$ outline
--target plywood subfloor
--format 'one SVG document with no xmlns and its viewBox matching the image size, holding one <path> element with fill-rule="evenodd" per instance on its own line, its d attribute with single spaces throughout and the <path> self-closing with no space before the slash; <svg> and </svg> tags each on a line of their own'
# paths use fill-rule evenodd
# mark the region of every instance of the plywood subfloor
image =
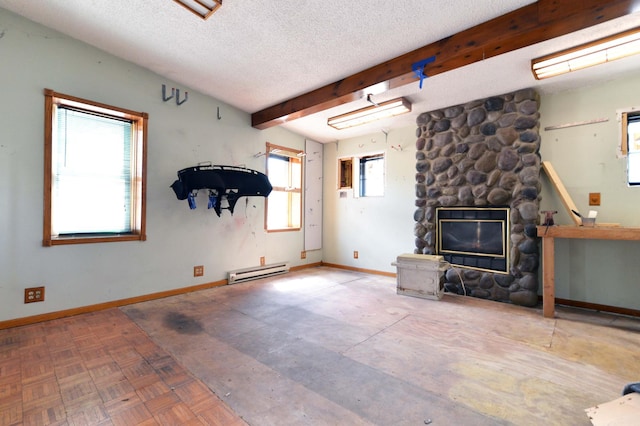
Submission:
<svg viewBox="0 0 640 426">
<path fill-rule="evenodd" d="M 544 319 L 539 310 L 464 297 L 446 295 L 440 302 L 397 295 L 395 279 L 327 268 L 315 268 L 277 277 L 128 306 L 122 309 L 160 345 L 207 385 L 250 425 L 344 424 L 419 425 L 431 420 L 432 424 L 489 425 L 501 424 L 590 425 L 584 409 L 618 397 L 625 384 L 640 380 L 640 323 L 637 319 L 558 308 L 557 319 Z"/>
</svg>

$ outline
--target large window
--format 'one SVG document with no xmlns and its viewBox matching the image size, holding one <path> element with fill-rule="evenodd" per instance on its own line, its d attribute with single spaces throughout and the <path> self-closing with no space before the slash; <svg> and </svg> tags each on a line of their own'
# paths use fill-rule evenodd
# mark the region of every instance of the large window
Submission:
<svg viewBox="0 0 640 426">
<path fill-rule="evenodd" d="M 636 186 L 640 185 L 640 111 L 634 112 L 624 112 L 622 115 L 622 126 L 623 130 L 622 151 L 627 154 L 627 170 L 628 184 L 632 186 Z"/>
<path fill-rule="evenodd" d="M 145 240 L 145 171 L 147 114 L 118 108 L 62 94 L 45 89 L 45 148 L 43 245 L 50 245 L 117 241 Z"/>
<path fill-rule="evenodd" d="M 266 153 L 266 169 L 268 177 L 273 189 L 266 201 L 266 214 L 265 227 L 267 231 L 282 231 L 297 230 L 301 229 L 302 213 L 302 151 L 287 148 L 267 143 Z"/>
</svg>

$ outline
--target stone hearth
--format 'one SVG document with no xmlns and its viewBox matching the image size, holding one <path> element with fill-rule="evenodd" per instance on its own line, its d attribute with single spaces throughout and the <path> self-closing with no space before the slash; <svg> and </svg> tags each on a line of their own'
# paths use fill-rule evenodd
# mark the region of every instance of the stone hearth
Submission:
<svg viewBox="0 0 640 426">
<path fill-rule="evenodd" d="M 539 218 L 540 169 L 539 96 L 532 88 L 488 98 L 421 114 L 417 119 L 416 164 L 416 210 L 414 215 L 415 253 L 436 254 L 436 234 L 435 213 L 438 206 L 451 207 L 510 206 L 510 265 L 508 274 L 487 272 L 457 267 L 449 269 L 445 275 L 445 287 L 448 291 L 482 298 L 528 306 L 537 305 L 539 246 L 535 227 Z"/>
</svg>

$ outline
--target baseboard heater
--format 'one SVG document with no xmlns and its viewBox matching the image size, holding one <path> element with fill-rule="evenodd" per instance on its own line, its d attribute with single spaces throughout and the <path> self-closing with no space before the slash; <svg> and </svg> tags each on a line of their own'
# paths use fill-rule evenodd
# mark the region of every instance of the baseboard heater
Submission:
<svg viewBox="0 0 640 426">
<path fill-rule="evenodd" d="M 285 262 L 281 263 L 278 263 L 254 267 L 240 269 L 228 272 L 228 284 L 233 284 L 281 274 L 289 272 L 289 264 Z"/>
</svg>

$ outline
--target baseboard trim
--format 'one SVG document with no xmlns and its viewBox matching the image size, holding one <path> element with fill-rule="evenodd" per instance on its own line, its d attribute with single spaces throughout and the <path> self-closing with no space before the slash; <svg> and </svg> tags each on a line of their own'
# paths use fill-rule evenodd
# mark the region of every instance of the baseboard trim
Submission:
<svg viewBox="0 0 640 426">
<path fill-rule="evenodd" d="M 348 266 L 324 262 L 321 262 L 321 265 L 324 266 L 353 271 L 357 272 L 361 272 L 370 274 L 391 277 L 396 277 L 397 275 L 396 273 L 380 271 L 378 270 L 367 269 Z"/>
<path fill-rule="evenodd" d="M 577 301 L 567 299 L 555 298 L 555 305 L 562 305 L 592 310 L 606 312 L 623 315 L 638 317 L 640 317 L 640 311 L 632 309 L 620 307 Z"/>
<path fill-rule="evenodd" d="M 317 267 L 322 266 L 322 262 L 317 262 L 313 263 L 295 266 L 290 267 L 290 271 L 297 271 L 314 267 Z"/>
<path fill-rule="evenodd" d="M 211 288 L 226 285 L 227 279 L 208 283 L 154 293 L 123 299 L 91 305 L 37 315 L 9 320 L 0 322 L 0 330 L 4 329 L 32 324 L 56 319 L 118 307 L 178 295 Z"/>
<path fill-rule="evenodd" d="M 102 303 L 64 310 L 9 320 L 0 321 L 0 330 L 32 324 L 87 313 L 153 300 L 192 292 L 222 286 L 227 285 L 229 282 L 226 279 L 218 281 L 170 290 Z M 291 267 L 290 270 L 295 271 L 313 267 L 321 266 L 322 262 L 315 263 Z"/>
<path fill-rule="evenodd" d="M 227 279 L 198 285 L 175 289 L 107 302 L 75 308 L 26 317 L 9 320 L 0 321 L 0 330 L 27 325 L 61 318 L 123 306 L 192 292 L 227 285 Z M 555 298 L 555 304 L 636 317 L 640 317 L 640 310 L 571 300 L 567 299 Z M 316 267 L 323 266 L 346 270 L 396 278 L 396 273 L 387 272 L 324 262 L 320 262 L 290 267 L 291 272 Z"/>
</svg>

